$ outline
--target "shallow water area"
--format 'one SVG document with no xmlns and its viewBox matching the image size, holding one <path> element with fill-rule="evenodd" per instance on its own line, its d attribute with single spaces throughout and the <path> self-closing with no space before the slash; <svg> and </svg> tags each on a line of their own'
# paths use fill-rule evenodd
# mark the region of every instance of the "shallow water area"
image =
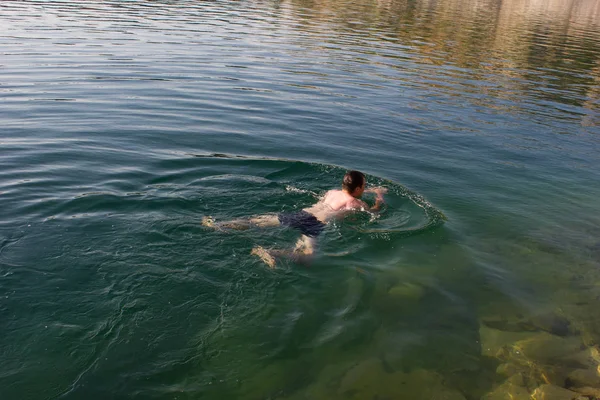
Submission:
<svg viewBox="0 0 600 400">
<path fill-rule="evenodd" d="M 0 3 L 0 305 L 0 399 L 442 399 L 471 400 L 573 398 L 600 399 L 600 219 L 599 215 L 600 4 L 597 0 L 375 1 L 249 1 L 238 2 L 144 1 L 71 2 L 7 1 Z M 313 204 L 330 188 L 337 188 L 346 169 L 365 171 L 369 184 L 389 189 L 382 213 L 359 212 L 328 225 L 318 241 L 318 251 L 309 266 L 283 259 L 272 269 L 250 253 L 254 247 L 292 249 L 300 233 L 285 227 L 220 230 L 202 226 L 202 217 L 211 216 L 218 222 L 255 215 L 297 211 Z"/>
</svg>

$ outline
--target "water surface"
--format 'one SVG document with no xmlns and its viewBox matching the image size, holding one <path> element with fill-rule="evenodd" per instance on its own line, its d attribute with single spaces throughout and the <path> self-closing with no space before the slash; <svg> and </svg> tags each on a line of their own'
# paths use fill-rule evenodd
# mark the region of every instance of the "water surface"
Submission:
<svg viewBox="0 0 600 400">
<path fill-rule="evenodd" d="M 234 399 L 432 398 L 479 399 L 509 382 L 497 367 L 508 362 L 488 348 L 488 336 L 536 333 L 536 340 L 577 341 L 577 351 L 600 345 L 600 237 L 599 218 L 600 2 L 593 0 L 248 1 L 236 2 L 69 2 L 4 1 L 0 6 L 0 340 L 0 398 L 13 399 L 97 398 Z M 298 233 L 285 229 L 215 232 L 199 224 L 205 214 L 224 219 L 293 210 L 310 205 L 329 188 L 337 186 L 348 167 L 366 172 L 371 183 L 390 187 L 387 208 L 379 215 L 359 214 L 329 226 L 320 241 L 319 253 L 309 269 L 284 260 L 272 271 L 249 253 L 254 245 L 282 248 L 293 245 Z M 528 394 L 543 383 L 540 364 L 568 365 L 562 362 L 541 362 L 538 353 L 522 365 L 514 355 L 507 361 L 523 368 Z M 568 387 L 564 376 L 550 383 Z"/>
</svg>

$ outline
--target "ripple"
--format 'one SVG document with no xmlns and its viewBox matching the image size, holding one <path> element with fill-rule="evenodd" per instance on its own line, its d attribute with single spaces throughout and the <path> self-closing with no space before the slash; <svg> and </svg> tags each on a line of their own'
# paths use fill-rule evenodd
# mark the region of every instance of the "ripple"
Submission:
<svg viewBox="0 0 600 400">
<path fill-rule="evenodd" d="M 252 0 L 245 2 L 42 2 L 3 2 L 0 24 L 2 114 L 0 136 L 0 313 L 5 340 L 0 345 L 6 361 L 0 368 L 7 398 L 75 397 L 214 398 L 335 397 L 347 362 L 360 365 L 362 357 L 377 357 L 389 376 L 401 370 L 436 370 L 448 382 L 474 382 L 464 397 L 480 398 L 491 375 L 477 348 L 480 316 L 491 303 L 501 302 L 498 313 L 553 307 L 573 311 L 573 303 L 591 305 L 573 325 L 581 325 L 592 338 L 597 330 L 588 316 L 598 308 L 596 288 L 578 282 L 596 282 L 598 247 L 594 227 L 597 204 L 597 129 L 600 19 L 597 0 L 529 2 L 484 0 L 400 1 L 299 0 L 277 3 Z M 271 271 L 249 253 L 253 246 L 288 248 L 294 245 L 298 233 L 285 229 L 213 232 L 199 224 L 202 214 L 224 219 L 294 210 L 313 204 L 326 190 L 338 186 L 346 166 L 366 171 L 370 182 L 389 187 L 388 206 L 380 215 L 361 213 L 330 226 L 321 238 L 319 253 L 310 269 L 285 262 Z"/>
</svg>

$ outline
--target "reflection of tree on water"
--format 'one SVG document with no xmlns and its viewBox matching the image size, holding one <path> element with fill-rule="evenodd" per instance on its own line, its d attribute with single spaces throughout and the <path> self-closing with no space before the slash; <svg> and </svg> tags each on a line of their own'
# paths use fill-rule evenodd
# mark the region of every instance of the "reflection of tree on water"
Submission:
<svg viewBox="0 0 600 400">
<path fill-rule="evenodd" d="M 591 86 L 587 93 L 587 98 L 583 105 L 586 110 L 588 110 L 581 122 L 583 126 L 596 126 L 600 125 L 600 115 L 599 117 L 600 109 L 600 61 L 598 59 L 596 67 L 592 71 L 592 75 L 594 78 L 595 85 Z"/>
<path fill-rule="evenodd" d="M 418 63 L 416 67 L 417 80 L 423 76 L 434 75 L 434 82 L 427 81 L 428 85 L 451 95 L 465 97 L 489 107 L 511 112 L 511 107 L 518 107 L 520 112 L 531 113 L 531 108 L 493 103 L 493 99 L 511 100 L 532 97 L 552 102 L 549 111 L 539 110 L 542 115 L 548 112 L 563 114 L 569 119 L 582 117 L 576 110 L 565 111 L 561 104 L 580 106 L 586 101 L 588 92 L 597 85 L 594 78 L 600 53 L 600 4 L 595 0 L 538 0 L 478 1 L 474 0 L 410 1 L 381 0 L 375 3 L 363 1 L 350 4 L 334 1 L 311 1 L 293 0 L 292 17 L 299 20 L 298 30 L 309 30 L 311 35 L 322 36 L 327 44 L 322 50 L 331 51 L 339 44 L 353 44 L 360 47 L 366 62 L 387 63 L 389 67 L 407 69 L 407 65 L 396 66 L 397 51 L 390 52 L 388 47 L 407 52 L 407 57 Z M 468 69 L 441 70 L 437 68 L 430 71 L 424 64 L 451 65 Z M 345 35 L 331 36 L 331 30 Z"/>
</svg>

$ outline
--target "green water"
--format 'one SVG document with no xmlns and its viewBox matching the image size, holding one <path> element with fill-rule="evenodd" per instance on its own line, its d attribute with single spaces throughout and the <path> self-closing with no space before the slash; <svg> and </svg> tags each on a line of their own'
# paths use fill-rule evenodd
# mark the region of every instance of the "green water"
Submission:
<svg viewBox="0 0 600 400">
<path fill-rule="evenodd" d="M 554 1 L 391 1 L 175 2 L 2 2 L 0 11 L 0 399 L 481 399 L 528 399 L 546 384 L 575 390 L 598 384 L 581 380 L 577 371 L 591 371 L 600 364 L 600 230 L 599 195 L 600 3 L 594 0 Z M 297 210 L 311 205 L 328 189 L 339 186 L 346 168 L 365 171 L 369 184 L 387 186 L 387 204 L 380 214 L 359 213 L 329 225 L 319 240 L 317 254 L 309 267 L 282 259 L 273 270 L 250 254 L 252 247 L 291 248 L 300 234 L 287 228 L 216 231 L 200 225 L 203 215 L 220 220 Z"/>
</svg>

